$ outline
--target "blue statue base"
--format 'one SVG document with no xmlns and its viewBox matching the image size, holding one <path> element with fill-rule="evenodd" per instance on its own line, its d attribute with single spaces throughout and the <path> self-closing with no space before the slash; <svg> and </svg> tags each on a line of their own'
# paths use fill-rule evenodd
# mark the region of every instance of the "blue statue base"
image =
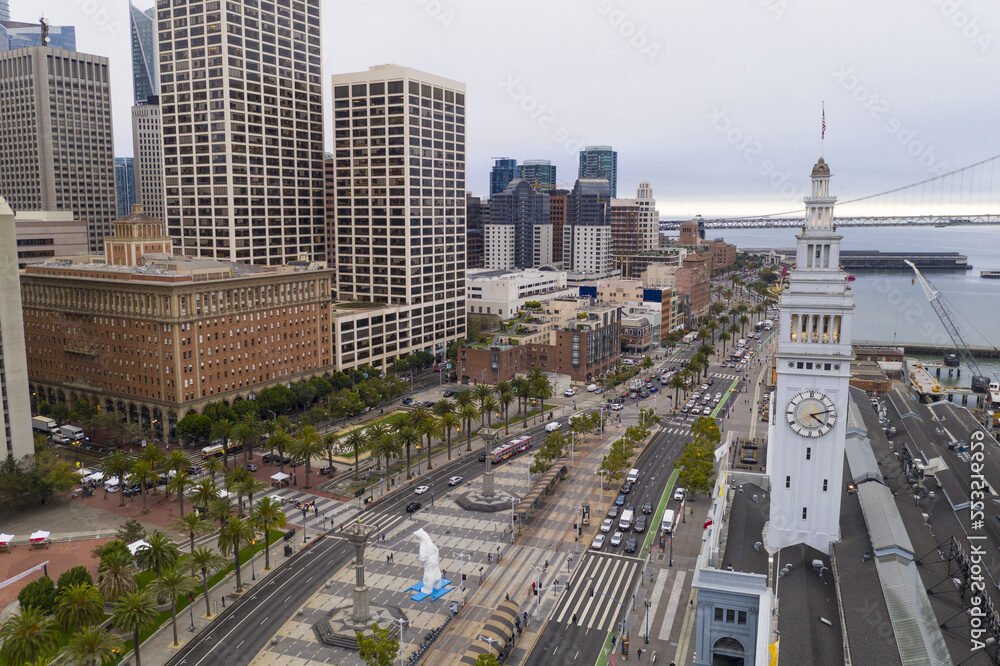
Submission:
<svg viewBox="0 0 1000 666">
<path fill-rule="evenodd" d="M 454 589 L 454 587 L 449 587 L 451 581 L 447 579 L 442 578 L 438 585 L 434 588 L 431 594 L 426 594 L 420 591 L 424 582 L 420 581 L 406 589 L 409 591 L 415 592 L 410 598 L 414 601 L 418 602 L 426 600 L 435 601 Z"/>
</svg>

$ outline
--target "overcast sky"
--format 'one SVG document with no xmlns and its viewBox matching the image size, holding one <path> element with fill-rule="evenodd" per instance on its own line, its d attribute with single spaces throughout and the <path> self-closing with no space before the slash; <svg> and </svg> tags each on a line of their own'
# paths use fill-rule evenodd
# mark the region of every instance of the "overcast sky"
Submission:
<svg viewBox="0 0 1000 666">
<path fill-rule="evenodd" d="M 615 0 L 323 0 L 324 87 L 327 147 L 330 143 L 329 75 L 391 61 L 467 83 L 467 189 L 487 194 L 491 156 L 553 160 L 568 187 L 576 176 L 577 149 L 588 144 L 611 144 L 619 153 L 619 196 L 629 196 L 641 179 L 651 181 L 661 215 L 769 213 L 798 208 L 819 149 L 821 99 L 825 101 L 827 124 L 825 155 L 835 174 L 832 190 L 844 200 L 911 183 L 1000 153 L 998 65 L 1000 61 L 1000 4 L 991 0 L 893 0 L 730 0 L 726 2 L 666 2 Z M 55 24 L 76 24 L 79 50 L 111 58 L 117 155 L 131 155 L 129 112 L 132 98 L 127 0 L 11 0 L 13 19 L 33 21 L 43 12 Z M 994 192 L 1000 191 L 1000 169 L 987 169 L 951 207 L 978 202 L 995 170 Z M 894 200 L 918 208 L 923 198 Z"/>
</svg>

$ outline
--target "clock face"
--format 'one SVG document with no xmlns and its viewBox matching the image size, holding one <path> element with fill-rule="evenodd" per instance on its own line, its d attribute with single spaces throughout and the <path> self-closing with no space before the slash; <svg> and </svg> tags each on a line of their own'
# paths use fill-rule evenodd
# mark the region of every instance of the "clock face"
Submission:
<svg viewBox="0 0 1000 666">
<path fill-rule="evenodd" d="M 789 402 L 785 412 L 787 422 L 791 430 L 802 437 L 818 438 L 825 435 L 831 431 L 836 423 L 837 415 L 836 405 L 830 397 L 819 391 L 811 390 L 794 395 Z"/>
</svg>

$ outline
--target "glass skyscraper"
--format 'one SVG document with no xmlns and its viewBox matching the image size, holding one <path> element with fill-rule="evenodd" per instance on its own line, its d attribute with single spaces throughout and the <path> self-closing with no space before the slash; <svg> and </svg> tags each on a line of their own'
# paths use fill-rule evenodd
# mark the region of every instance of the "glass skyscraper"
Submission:
<svg viewBox="0 0 1000 666">
<path fill-rule="evenodd" d="M 144 11 L 138 9 L 130 4 L 130 23 L 134 100 L 136 104 L 146 102 L 152 97 L 160 95 L 157 74 L 157 60 L 155 7 Z"/>
<path fill-rule="evenodd" d="M 5 20 L 0 20 L 0 51 L 9 51 L 34 46 L 42 46 L 41 23 L 28 23 Z M 75 27 L 71 26 L 53 26 L 49 25 L 49 46 L 74 51 L 76 50 Z M 0 0 L 0 11 L 5 3 Z"/>
<path fill-rule="evenodd" d="M 538 192 L 548 192 L 555 189 L 557 181 L 556 176 L 556 165 L 554 165 L 548 160 L 527 160 L 518 169 L 518 177 L 526 181 Z"/>
<path fill-rule="evenodd" d="M 9 21 L 10 19 L 9 0 L 0 0 L 0 21 Z"/>
<path fill-rule="evenodd" d="M 616 198 L 617 186 L 617 152 L 613 150 L 611 146 L 601 145 L 599 146 L 588 146 L 579 153 L 579 171 L 578 178 L 583 179 L 603 179 L 609 182 L 611 198 Z"/>
<path fill-rule="evenodd" d="M 136 201 L 134 161 L 132 157 L 116 157 L 114 161 L 115 169 L 116 214 L 119 219 L 129 216 Z"/>
<path fill-rule="evenodd" d="M 491 199 L 495 195 L 504 191 L 509 183 L 517 177 L 518 167 L 516 160 L 504 157 L 495 159 L 494 165 L 491 170 L 490 179 L 490 195 Z"/>
</svg>

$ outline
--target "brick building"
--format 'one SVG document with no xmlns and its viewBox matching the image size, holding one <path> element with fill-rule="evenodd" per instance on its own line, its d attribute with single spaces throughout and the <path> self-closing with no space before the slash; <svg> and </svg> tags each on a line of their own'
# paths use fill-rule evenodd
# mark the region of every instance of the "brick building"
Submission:
<svg viewBox="0 0 1000 666">
<path fill-rule="evenodd" d="M 688 254 L 682 261 L 681 267 L 676 271 L 676 289 L 679 295 L 688 302 L 687 321 L 689 327 L 694 326 L 696 321 L 707 314 L 711 299 L 711 274 L 712 260 L 709 254 Z"/>
<path fill-rule="evenodd" d="M 679 236 L 679 244 L 686 246 L 693 246 L 697 245 L 701 239 L 700 225 L 698 221 L 684 221 L 679 226 L 680 231 Z"/>
<path fill-rule="evenodd" d="M 172 436 L 177 420 L 211 402 L 243 400 L 264 387 L 306 379 L 332 370 L 330 299 L 332 272 L 322 263 L 296 262 L 288 266 L 258 266 L 170 255 L 171 239 L 163 234 L 161 221 L 136 212 L 129 218 L 116 221 L 105 243 L 105 255 L 57 259 L 25 268 L 21 280 L 30 388 L 34 399 L 69 404 L 82 399 L 162 434 L 164 425 Z"/>
</svg>

